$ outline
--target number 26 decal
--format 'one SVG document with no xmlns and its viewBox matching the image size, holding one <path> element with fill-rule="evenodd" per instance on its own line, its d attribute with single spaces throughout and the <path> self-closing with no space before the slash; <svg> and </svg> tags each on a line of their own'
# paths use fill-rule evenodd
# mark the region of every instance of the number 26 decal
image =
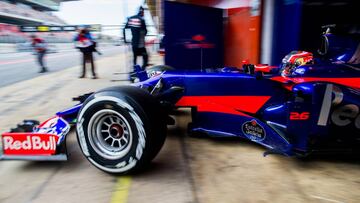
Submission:
<svg viewBox="0 0 360 203">
<path fill-rule="evenodd" d="M 308 120 L 310 116 L 310 113 L 308 112 L 304 112 L 300 113 L 296 112 L 290 112 L 290 120 Z"/>
</svg>

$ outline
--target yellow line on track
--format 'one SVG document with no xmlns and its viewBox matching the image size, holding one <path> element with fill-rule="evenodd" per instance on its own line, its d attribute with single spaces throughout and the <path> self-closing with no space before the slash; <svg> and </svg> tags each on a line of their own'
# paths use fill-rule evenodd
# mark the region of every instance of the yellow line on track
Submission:
<svg viewBox="0 0 360 203">
<path fill-rule="evenodd" d="M 131 177 L 129 176 L 125 176 L 117 178 L 117 180 L 113 194 L 111 199 L 111 203 L 127 203 L 129 190 L 130 189 L 131 181 Z"/>
</svg>

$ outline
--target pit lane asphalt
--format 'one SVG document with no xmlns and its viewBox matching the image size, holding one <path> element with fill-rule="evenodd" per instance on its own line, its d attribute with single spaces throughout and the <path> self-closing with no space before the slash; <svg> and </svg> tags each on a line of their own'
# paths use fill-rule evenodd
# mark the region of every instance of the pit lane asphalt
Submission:
<svg viewBox="0 0 360 203">
<path fill-rule="evenodd" d="M 215 202 L 356 202 L 360 202 L 360 163 L 358 158 L 348 159 L 341 157 L 332 157 L 304 160 L 273 155 L 263 158 L 262 153 L 265 149 L 255 144 L 243 140 L 229 139 L 193 138 L 186 135 L 186 127 L 190 119 L 188 111 L 182 110 L 175 116 L 177 125 L 169 128 L 167 140 L 164 147 L 148 169 L 141 173 L 128 177 L 114 176 L 100 171 L 91 165 L 82 155 L 76 140 L 74 132 L 71 132 L 67 141 L 70 156 L 68 162 L 45 162 L 9 161 L 0 162 L 0 202 L 20 202 L 115 202 L 116 200 L 133 203 L 144 202 L 148 203 L 157 202 L 185 203 L 196 202 L 202 203 Z M 125 75 L 113 75 L 114 72 L 125 72 L 124 62 L 125 56 L 121 54 L 108 57 L 104 57 L 97 62 L 100 80 L 77 79 L 79 67 L 68 68 L 60 71 L 47 74 L 0 88 L 0 132 L 7 130 L 23 119 L 30 118 L 44 120 L 59 110 L 68 107 L 73 104 L 71 98 L 80 94 L 115 85 L 122 85 L 128 83 L 123 81 L 113 82 L 109 81 L 126 79 Z"/>
<path fill-rule="evenodd" d="M 38 72 L 40 68 L 36 60 L 36 56 L 31 53 L 27 52 L 21 52 L 17 53 L 6 53 L 0 54 L 0 87 L 16 83 L 22 81 L 34 78 L 39 76 Z M 78 50 L 74 49 L 69 49 L 67 50 L 60 50 L 56 53 L 51 53 L 46 55 L 45 59 L 45 63 L 49 70 L 49 71 L 54 72 L 58 71 L 81 64 L 81 54 Z M 95 60 L 100 59 L 104 57 L 112 56 L 124 52 L 125 46 L 118 47 L 109 45 L 109 46 L 100 47 L 99 49 L 102 53 L 101 57 L 95 53 Z"/>
</svg>

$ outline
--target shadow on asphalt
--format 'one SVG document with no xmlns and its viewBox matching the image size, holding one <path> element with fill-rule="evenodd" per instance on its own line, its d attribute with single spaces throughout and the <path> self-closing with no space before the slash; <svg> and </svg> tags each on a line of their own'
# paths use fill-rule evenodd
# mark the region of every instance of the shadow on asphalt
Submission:
<svg viewBox="0 0 360 203">
<path fill-rule="evenodd" d="M 48 170 L 55 169 L 64 165 L 64 162 L 60 162 L 46 161 L 36 162 L 30 161 L 26 163 L 22 169 L 23 170 L 28 172 L 30 171 L 39 170 L 40 167 L 41 169 L 42 170 Z"/>
<path fill-rule="evenodd" d="M 170 161 L 166 161 L 162 160 L 163 161 L 153 161 L 146 167 L 140 170 L 130 173 L 130 174 L 140 178 L 143 177 L 148 177 L 156 175 L 156 174 L 159 175 L 167 174 L 174 171 L 174 165 L 176 165 L 177 164 Z M 175 163 L 175 160 L 174 161 Z"/>
<path fill-rule="evenodd" d="M 336 164 L 339 163 L 349 164 L 360 165 L 360 153 L 356 152 L 357 153 L 352 153 L 332 154 L 313 154 L 303 158 L 297 158 L 297 160 L 299 163 L 300 164 L 310 164 L 316 162 L 327 162 Z"/>
</svg>

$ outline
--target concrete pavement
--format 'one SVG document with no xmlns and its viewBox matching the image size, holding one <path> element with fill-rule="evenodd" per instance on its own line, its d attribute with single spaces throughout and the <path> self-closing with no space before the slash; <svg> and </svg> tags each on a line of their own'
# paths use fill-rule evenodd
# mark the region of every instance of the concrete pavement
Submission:
<svg viewBox="0 0 360 203">
<path fill-rule="evenodd" d="M 189 149 L 191 170 L 195 179 L 196 194 L 198 195 L 199 202 L 226 202 L 230 203 L 243 202 L 344 202 L 360 202 L 360 165 L 359 158 L 330 157 L 314 158 L 307 160 L 303 160 L 275 155 L 270 155 L 263 158 L 262 153 L 265 149 L 252 143 L 242 140 L 203 139 L 189 138 L 185 140 Z"/>
<path fill-rule="evenodd" d="M 266 149 L 243 140 L 230 139 L 191 138 L 186 135 L 186 127 L 190 119 L 188 110 L 182 110 L 176 117 L 177 126 L 171 126 L 168 131 L 168 137 L 163 148 L 151 165 L 148 170 L 130 177 L 113 176 L 98 170 L 89 163 L 82 155 L 79 149 L 74 132 L 70 133 L 67 143 L 68 149 L 71 155 L 68 162 L 57 162 L 53 163 L 45 162 L 8 161 L 0 162 L 0 203 L 55 202 L 97 202 L 125 202 L 136 203 L 141 202 L 152 203 L 164 202 L 174 203 L 263 202 L 360 202 L 360 165 L 359 158 L 349 159 L 334 157 L 304 160 L 273 155 L 264 158 L 261 153 Z M 123 53 L 115 56 L 105 57 L 97 61 L 98 70 L 100 79 L 96 80 L 76 78 L 81 67 L 77 66 L 47 74 L 0 88 L 0 132 L 3 132 L 24 119 L 34 119 L 43 120 L 52 115 L 57 111 L 73 105 L 71 98 L 86 93 L 110 86 L 127 84 L 127 76 L 122 74 L 114 75 L 113 72 L 127 72 L 124 61 L 129 60 Z"/>
</svg>

